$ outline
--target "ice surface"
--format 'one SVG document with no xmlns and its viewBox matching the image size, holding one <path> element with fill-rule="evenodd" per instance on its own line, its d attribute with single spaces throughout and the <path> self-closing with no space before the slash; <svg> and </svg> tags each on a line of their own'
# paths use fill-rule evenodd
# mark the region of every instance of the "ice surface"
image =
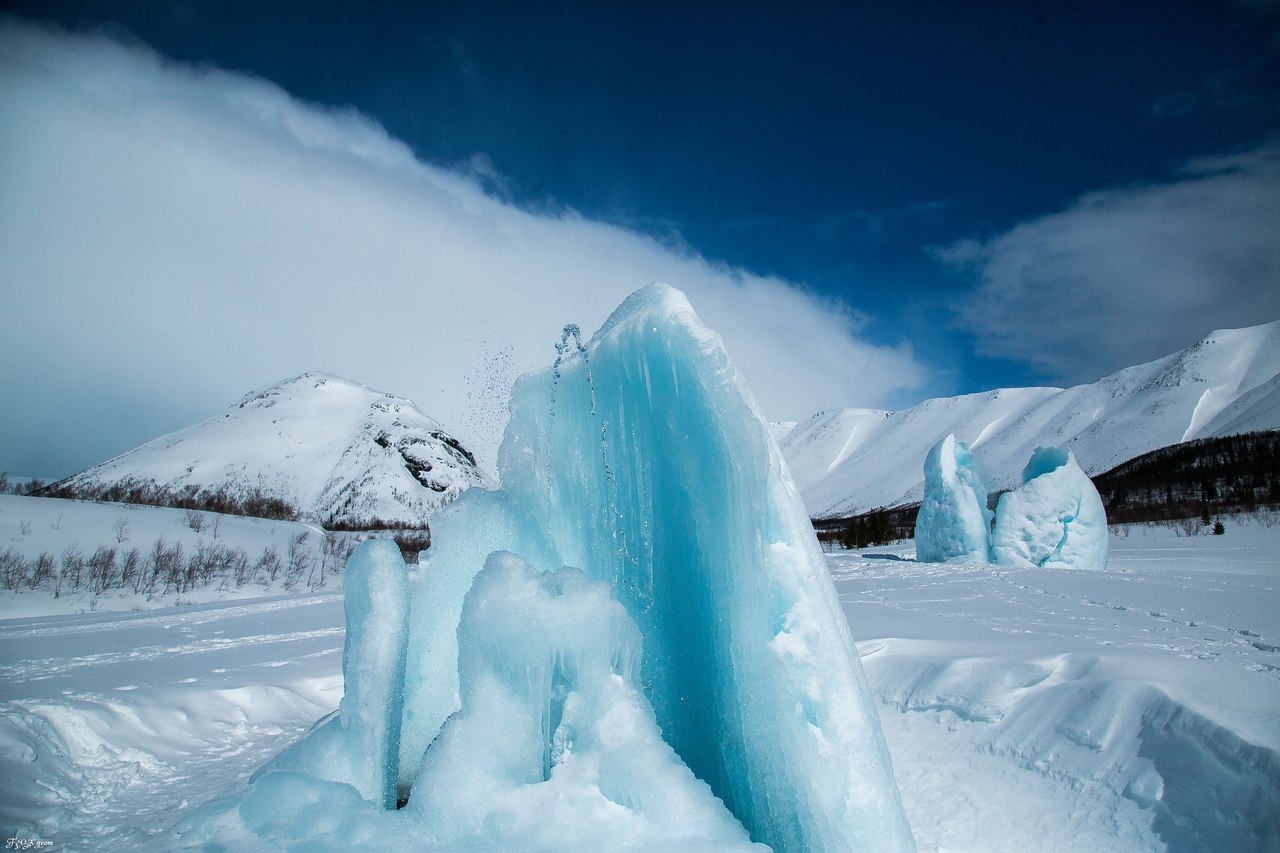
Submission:
<svg viewBox="0 0 1280 853">
<path fill-rule="evenodd" d="M 319 778 L 350 784 L 366 799 L 388 810 L 396 806 L 400 735 L 405 673 L 405 660 L 409 614 L 405 563 L 398 547 L 392 540 L 378 539 L 362 542 L 347 563 L 345 581 L 346 635 L 343 652 L 344 695 L 338 713 L 320 722 L 307 736 L 277 758 L 267 770 L 300 770 Z"/>
<path fill-rule="evenodd" d="M 956 558 L 989 559 L 992 513 L 987 507 L 987 489 L 981 476 L 975 468 L 968 443 L 956 441 L 954 434 L 948 434 L 931 449 L 924 463 L 924 495 L 915 528 L 916 559 L 926 562 L 943 562 Z"/>
<path fill-rule="evenodd" d="M 1102 501 L 1092 482 L 1081 470 L 1071 452 L 1061 448 L 1037 448 L 1023 472 L 1023 485 L 1001 497 L 996 510 L 992 546 L 993 556 L 996 562 L 1052 568 L 1104 569 L 1107 562 L 1107 521 Z"/>
<path fill-rule="evenodd" d="M 703 327 L 682 293 L 657 284 L 630 296 L 584 348 L 562 359 L 557 370 L 523 376 L 513 392 L 511 421 L 499 455 L 503 487 L 535 520 L 565 562 L 609 584 L 641 630 L 645 642 L 640 675 L 668 744 L 745 825 L 752 838 L 781 850 L 912 849 L 873 702 L 803 505 L 767 424 L 715 334 Z"/>
<path fill-rule="evenodd" d="M 541 573 L 512 553 L 494 552 L 467 594 L 458 631 L 462 710 L 451 718 L 428 752 L 406 812 L 419 819 L 442 844 L 484 841 L 507 849 L 553 847 L 602 850 L 630 837 L 656 847 L 679 847 L 691 841 L 727 850 L 751 846 L 741 825 L 665 743 L 639 682 L 641 639 L 638 627 L 603 582 L 591 580 L 575 568 Z"/>
<path fill-rule="evenodd" d="M 409 633 L 404 713 L 401 741 L 400 782 L 405 787 L 411 784 L 427 748 L 449 716 L 459 709 L 458 630 L 464 597 L 489 554 L 500 550 L 519 551 L 528 562 L 543 570 L 557 569 L 562 565 L 528 515 L 506 493 L 473 489 L 433 519 L 433 542 L 424 571 L 418 576 L 412 592 L 413 618 Z"/>
</svg>

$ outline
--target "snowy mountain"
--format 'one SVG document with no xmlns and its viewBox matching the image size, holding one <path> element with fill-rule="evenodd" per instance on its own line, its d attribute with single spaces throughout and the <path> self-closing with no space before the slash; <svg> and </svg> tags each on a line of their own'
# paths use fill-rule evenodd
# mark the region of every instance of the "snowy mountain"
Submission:
<svg viewBox="0 0 1280 853">
<path fill-rule="evenodd" d="M 54 485 L 57 493 L 93 496 L 115 483 L 149 480 L 166 489 L 227 487 L 234 495 L 257 490 L 297 505 L 303 518 L 329 526 L 370 524 L 375 518 L 385 524 L 416 526 L 471 486 L 493 487 L 492 479 L 478 468 L 473 455 L 410 401 L 331 375 L 310 371 L 251 393 L 232 408 L 190 427 L 159 438 Z"/>
<path fill-rule="evenodd" d="M 850 408 L 818 413 L 805 422 L 774 424 L 774 432 L 810 512 L 815 518 L 836 516 L 921 500 L 923 483 L 922 463 L 929 449 L 948 432 L 969 443 L 991 489 L 1011 488 L 1036 446 L 1061 446 L 1071 449 L 1085 472 L 1094 475 L 1145 452 L 1187 440 L 1280 427 L 1280 325 L 1279 321 L 1254 327 L 1212 332 L 1190 348 L 1142 365 L 1126 368 L 1095 383 L 1068 388 L 1015 388 L 929 400 L 899 412 Z"/>
</svg>

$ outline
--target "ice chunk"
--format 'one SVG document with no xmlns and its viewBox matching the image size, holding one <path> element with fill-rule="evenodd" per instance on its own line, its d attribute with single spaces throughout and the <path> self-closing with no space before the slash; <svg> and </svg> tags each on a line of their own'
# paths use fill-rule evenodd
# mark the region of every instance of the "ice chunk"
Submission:
<svg viewBox="0 0 1280 853">
<path fill-rule="evenodd" d="M 462 710 L 450 719 L 428 752 L 406 812 L 418 818 L 441 843 L 464 846 L 477 841 L 510 849 L 543 848 L 606 849 L 628 838 L 667 850 L 690 841 L 720 849 L 748 849 L 746 832 L 708 788 L 683 765 L 663 739 L 639 683 L 641 640 L 639 629 L 605 583 L 591 580 L 575 568 L 540 574 L 514 554 L 498 552 L 490 556 L 467 594 L 458 631 Z"/>
<path fill-rule="evenodd" d="M 1001 497 L 996 510 L 993 538 L 993 556 L 997 562 L 1053 568 L 1103 569 L 1107 561 L 1107 523 L 1104 506 L 1094 485 L 1080 468 L 1071 452 L 1060 448 L 1037 448 L 1023 472 L 1023 485 Z"/>
<path fill-rule="evenodd" d="M 409 611 L 405 562 L 397 545 L 392 540 L 376 539 L 363 542 L 348 561 L 345 574 L 346 635 L 343 656 L 344 695 L 337 713 L 320 722 L 303 738 L 263 770 L 299 770 L 319 778 L 352 785 L 365 799 L 390 810 L 397 803 L 397 779 Z"/>
<path fill-rule="evenodd" d="M 924 495 L 915 527 L 916 556 L 919 561 L 942 562 L 958 558 L 974 558 L 986 561 L 990 559 L 990 537 L 992 513 L 987 507 L 987 488 L 975 467 L 967 444 L 956 440 L 954 434 L 948 434 L 929 451 L 924 464 Z"/>
<path fill-rule="evenodd" d="M 499 550 L 519 551 L 527 561 L 545 571 L 562 565 L 530 518 L 506 493 L 473 488 L 433 519 L 434 540 L 412 591 L 413 617 L 409 635 L 401 748 L 400 781 L 403 788 L 411 785 L 427 747 L 437 735 L 446 719 L 459 709 L 458 632 L 464 598 L 489 554 Z"/>
<path fill-rule="evenodd" d="M 530 513 L 564 561 L 611 585 L 644 635 L 641 677 L 667 743 L 745 825 L 752 838 L 781 850 L 913 850 L 870 691 L 808 518 L 768 426 L 716 335 L 703 326 L 681 292 L 655 284 L 631 295 L 580 352 L 572 352 L 551 370 L 522 377 L 513 393 L 511 421 L 499 455 L 503 487 Z"/>
</svg>

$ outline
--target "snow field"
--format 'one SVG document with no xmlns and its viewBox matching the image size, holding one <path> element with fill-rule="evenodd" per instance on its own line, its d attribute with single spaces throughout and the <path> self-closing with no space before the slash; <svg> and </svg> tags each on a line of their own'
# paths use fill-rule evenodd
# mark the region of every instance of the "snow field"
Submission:
<svg viewBox="0 0 1280 853">
<path fill-rule="evenodd" d="M 1280 529 L 1229 521 L 1226 536 L 1185 537 L 1171 529 L 1138 527 L 1111 541 L 1107 572 L 1016 570 L 980 565 L 916 564 L 909 546 L 830 554 L 827 558 L 875 695 L 905 807 L 921 851 L 1276 850 L 1264 819 L 1275 814 L 1280 748 Z M 344 633 L 341 595 L 321 594 L 205 604 L 132 613 L 92 613 L 0 622 L 0 832 L 72 847 L 154 848 L 172 843 L 171 826 L 204 802 L 246 790 L 248 775 L 339 704 Z M 1195 803 L 1233 803 L 1240 820 L 1224 822 L 1195 809 Z M 1195 756 L 1197 764 L 1176 766 L 1178 756 Z"/>
<path fill-rule="evenodd" d="M 1280 849 L 1280 591 L 1280 530 L 1236 521 L 1225 536 L 1184 537 L 1167 528 L 1136 527 L 1112 539 L 1108 571 L 1017 569 L 977 564 L 919 564 L 907 546 L 831 554 L 831 568 L 880 708 L 905 806 L 920 850 L 994 851 L 1151 850 L 1203 851 Z"/>
</svg>

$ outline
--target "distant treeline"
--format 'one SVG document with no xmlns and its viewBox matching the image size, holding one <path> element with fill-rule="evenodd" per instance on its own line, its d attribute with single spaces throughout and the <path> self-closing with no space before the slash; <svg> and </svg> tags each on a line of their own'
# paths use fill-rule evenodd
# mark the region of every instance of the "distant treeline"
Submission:
<svg viewBox="0 0 1280 853">
<path fill-rule="evenodd" d="M 916 518 L 920 507 L 919 502 L 893 508 L 877 508 L 868 512 L 846 517 L 812 520 L 819 540 L 825 543 L 837 543 L 846 548 L 862 548 L 890 544 L 894 542 L 913 538 Z"/>
<path fill-rule="evenodd" d="M 1113 524 L 1159 521 L 1252 512 L 1280 507 L 1280 429 L 1234 436 L 1195 440 L 1159 449 L 1135 458 L 1092 478 L 1106 507 L 1109 522 Z"/>
<path fill-rule="evenodd" d="M 154 480 L 145 480 L 129 477 L 107 485 L 95 482 L 73 485 L 68 481 L 60 481 L 28 493 L 36 496 L 104 502 L 115 502 L 201 511 L 287 521 L 299 521 L 300 512 L 297 506 L 285 499 L 255 487 L 242 491 L 233 491 L 225 485 L 215 488 L 203 487 L 197 484 L 187 484 L 179 488 L 159 486 Z"/>
<path fill-rule="evenodd" d="M 1233 436 L 1188 441 L 1143 454 L 1092 478 L 1104 503 L 1109 524 L 1161 522 L 1201 518 L 1206 525 L 1212 517 L 1280 509 L 1280 429 Z M 820 541 L 839 544 L 847 548 L 865 548 L 913 538 L 919 502 L 892 508 L 878 508 L 858 515 L 812 520 Z M 1000 493 L 992 493 L 988 504 L 993 508 Z"/>
<path fill-rule="evenodd" d="M 299 521 L 301 514 L 297 506 L 287 500 L 256 487 L 243 492 L 234 492 L 226 486 L 210 488 L 192 484 L 177 488 L 159 486 L 155 481 L 126 478 L 111 484 L 92 483 L 73 486 L 65 479 L 47 486 L 36 480 L 16 486 L 10 485 L 7 474 L 0 474 L 0 494 L 9 491 L 22 495 L 103 502 L 115 502 L 186 510 L 190 512 L 206 512 L 287 521 Z M 431 538 L 429 526 L 425 518 L 416 524 L 400 521 L 387 521 L 378 517 L 358 518 L 330 514 L 323 526 L 330 532 L 362 532 L 395 531 L 394 539 L 407 562 L 416 562 L 419 553 L 430 548 Z"/>
</svg>

